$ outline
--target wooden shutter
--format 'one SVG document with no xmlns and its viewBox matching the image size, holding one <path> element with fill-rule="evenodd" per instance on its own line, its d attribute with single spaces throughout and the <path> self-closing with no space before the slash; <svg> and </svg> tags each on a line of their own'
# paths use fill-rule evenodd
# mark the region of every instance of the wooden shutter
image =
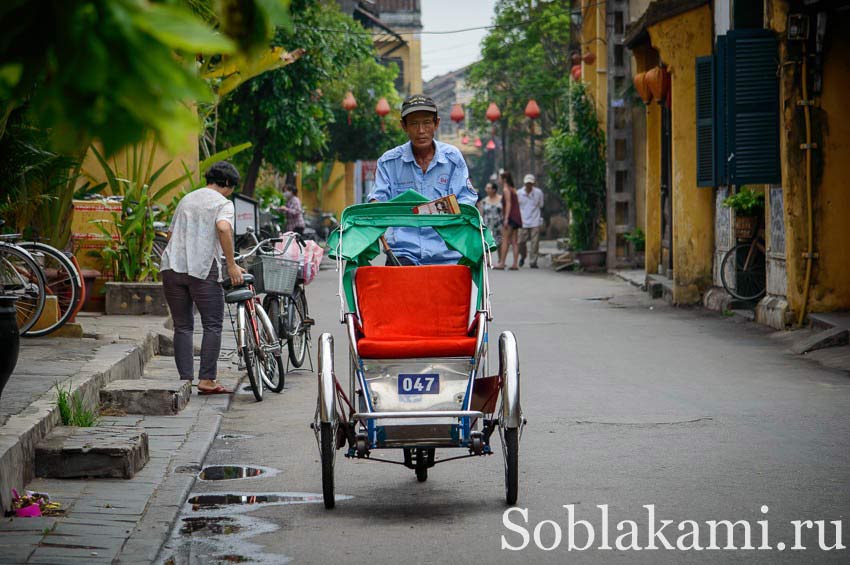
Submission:
<svg viewBox="0 0 850 565">
<path fill-rule="evenodd" d="M 729 183 L 738 185 L 749 184 L 777 184 L 781 182 L 779 155 L 779 95 L 777 39 L 770 30 L 734 30 L 727 33 L 726 82 L 727 91 L 728 165 Z"/>
<path fill-rule="evenodd" d="M 714 113 L 714 73 L 713 68 L 715 59 L 711 56 L 696 58 L 696 128 L 697 162 L 697 186 L 704 187 L 710 187 L 715 185 L 715 170 Z"/>
<path fill-rule="evenodd" d="M 727 73 L 726 69 L 727 57 L 727 39 L 725 35 L 717 36 L 714 60 L 714 133 L 715 181 L 717 186 L 724 186 L 729 184 L 727 163 L 729 157 L 728 144 L 727 107 Z"/>
</svg>

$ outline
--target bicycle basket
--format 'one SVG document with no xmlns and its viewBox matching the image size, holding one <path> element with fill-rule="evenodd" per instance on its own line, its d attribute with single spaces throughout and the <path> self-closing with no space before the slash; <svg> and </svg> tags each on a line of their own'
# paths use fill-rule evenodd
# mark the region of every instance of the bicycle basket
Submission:
<svg viewBox="0 0 850 565">
<path fill-rule="evenodd" d="M 256 257 L 249 270 L 255 279 L 254 284 L 256 294 L 270 293 L 287 295 L 292 293 L 295 285 L 297 276 L 301 270 L 300 262 L 277 256 L 268 256 L 264 255 Z"/>
</svg>

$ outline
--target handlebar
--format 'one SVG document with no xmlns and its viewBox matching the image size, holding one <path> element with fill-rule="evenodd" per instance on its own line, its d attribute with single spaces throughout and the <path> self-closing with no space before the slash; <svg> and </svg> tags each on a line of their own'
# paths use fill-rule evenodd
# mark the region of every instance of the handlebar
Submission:
<svg viewBox="0 0 850 565">
<path fill-rule="evenodd" d="M 239 263 L 256 254 L 260 248 L 272 244 L 282 242 L 284 238 L 269 238 L 257 242 L 255 246 L 249 251 L 239 254 L 234 257 L 235 262 Z"/>
</svg>

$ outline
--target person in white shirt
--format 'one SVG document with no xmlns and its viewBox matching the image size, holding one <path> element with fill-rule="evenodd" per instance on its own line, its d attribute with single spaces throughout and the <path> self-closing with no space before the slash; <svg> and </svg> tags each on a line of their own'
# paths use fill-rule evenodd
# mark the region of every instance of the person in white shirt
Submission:
<svg viewBox="0 0 850 565">
<path fill-rule="evenodd" d="M 535 186 L 536 179 L 533 174 L 526 174 L 524 178 L 524 187 L 518 191 L 519 206 L 522 218 L 522 227 L 519 233 L 519 244 L 527 244 L 529 259 L 529 266 L 534 269 L 538 268 L 539 243 L 540 231 L 543 222 L 541 211 L 544 205 L 544 195 L 542 190 Z"/>
<path fill-rule="evenodd" d="M 169 231 L 169 241 L 161 260 L 161 273 L 164 294 L 173 320 L 175 361 L 180 379 L 192 381 L 194 376 L 193 358 L 194 304 L 200 313 L 203 327 L 198 389 L 198 394 L 222 394 L 231 392 L 216 382 L 217 364 L 220 351 L 224 308 L 224 295 L 220 282 L 223 278 L 221 255 L 225 256 L 226 274 L 235 287 L 243 282 L 242 269 L 235 263 L 233 241 L 234 205 L 228 198 L 239 183 L 239 173 L 232 164 L 222 161 L 212 165 L 205 175 L 207 186 L 189 193 L 178 204 Z"/>
</svg>

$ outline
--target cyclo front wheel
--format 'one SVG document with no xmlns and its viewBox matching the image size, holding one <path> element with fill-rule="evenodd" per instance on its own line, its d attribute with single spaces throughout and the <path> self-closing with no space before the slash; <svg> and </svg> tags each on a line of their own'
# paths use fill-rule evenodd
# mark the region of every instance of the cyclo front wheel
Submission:
<svg viewBox="0 0 850 565">
<path fill-rule="evenodd" d="M 506 428 L 501 439 L 504 441 L 505 457 L 505 493 L 507 505 L 515 505 L 518 497 L 518 482 L 519 478 L 518 463 L 519 444 L 518 441 L 518 428 Z"/>
<path fill-rule="evenodd" d="M 245 363 L 249 381 L 254 397 L 258 402 L 263 400 L 263 379 L 259 373 L 264 370 L 259 351 L 259 347 L 254 333 L 257 322 L 256 315 L 252 316 L 246 308 L 245 316 L 246 326 L 244 329 L 245 333 L 245 345 L 242 350 L 242 356 Z"/>
<path fill-rule="evenodd" d="M 332 509 L 335 505 L 334 482 L 335 436 L 332 423 L 320 423 L 320 450 L 322 469 L 322 481 L 324 505 L 326 509 Z"/>
<path fill-rule="evenodd" d="M 306 356 L 309 327 L 304 323 L 308 316 L 306 296 L 303 287 L 299 285 L 296 289 L 292 298 L 288 303 L 288 327 L 289 333 L 288 343 L 289 357 L 292 365 L 300 368 L 303 364 Z"/>
</svg>

